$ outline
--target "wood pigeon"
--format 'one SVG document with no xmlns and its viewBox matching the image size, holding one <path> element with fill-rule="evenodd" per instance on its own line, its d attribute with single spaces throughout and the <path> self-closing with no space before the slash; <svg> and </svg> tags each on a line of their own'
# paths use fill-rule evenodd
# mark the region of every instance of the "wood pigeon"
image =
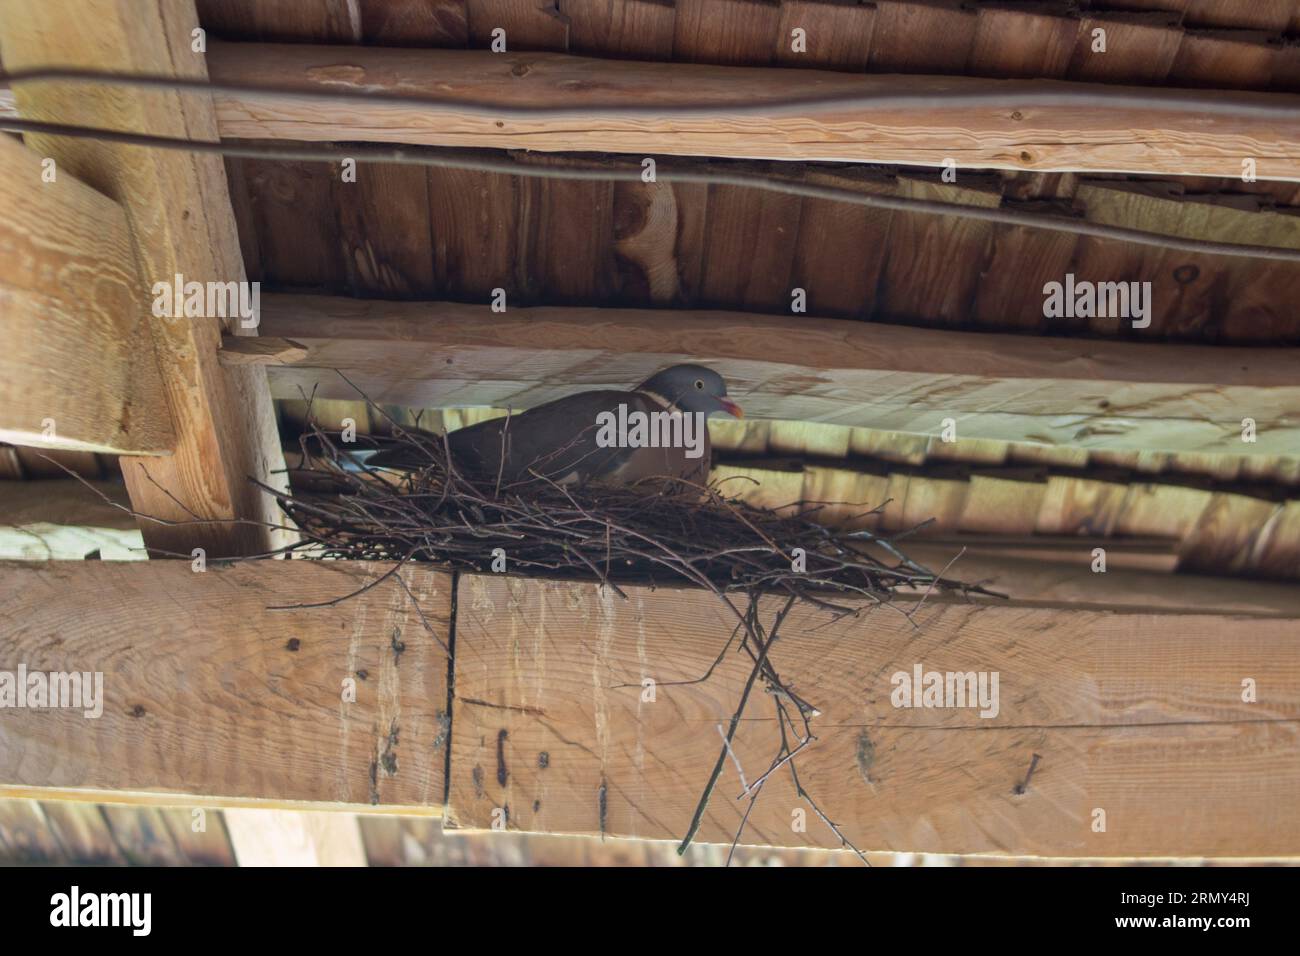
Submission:
<svg viewBox="0 0 1300 956">
<path fill-rule="evenodd" d="M 508 485 L 535 480 L 535 474 L 562 485 L 592 482 L 625 486 L 657 479 L 682 479 L 704 486 L 710 467 L 710 446 L 705 422 L 710 413 L 721 412 L 743 418 L 742 409 L 728 398 L 724 378 L 709 367 L 683 363 L 662 370 L 631 391 L 605 389 L 577 393 L 504 418 L 493 419 L 447 434 L 453 464 L 467 476 Z M 428 454 L 406 445 L 380 450 L 365 462 L 366 466 L 416 471 L 428 465 Z M 441 437 L 424 434 L 428 438 L 441 446 Z"/>
</svg>

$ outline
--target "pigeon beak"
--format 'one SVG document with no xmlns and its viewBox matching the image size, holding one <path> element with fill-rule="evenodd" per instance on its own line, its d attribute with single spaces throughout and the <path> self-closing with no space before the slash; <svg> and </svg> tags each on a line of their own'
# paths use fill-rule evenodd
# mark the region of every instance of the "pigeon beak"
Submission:
<svg viewBox="0 0 1300 956">
<path fill-rule="evenodd" d="M 744 414 L 740 406 L 724 397 L 718 399 L 724 410 L 729 414 L 738 419 L 744 419 Z"/>
</svg>

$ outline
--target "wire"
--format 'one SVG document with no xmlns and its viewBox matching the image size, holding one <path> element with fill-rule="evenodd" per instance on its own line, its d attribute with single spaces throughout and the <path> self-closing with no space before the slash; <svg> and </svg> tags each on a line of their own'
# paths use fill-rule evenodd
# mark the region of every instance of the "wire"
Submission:
<svg viewBox="0 0 1300 956">
<path fill-rule="evenodd" d="M 733 186 L 901 212 L 940 215 L 1013 226 L 1088 236 L 1192 253 L 1300 263 L 1300 250 L 1269 246 L 1228 243 L 1180 237 L 1059 216 L 978 207 L 938 201 L 870 194 L 839 187 L 818 185 L 760 173 L 746 174 L 669 169 L 657 172 L 656 182 Z M 478 157 L 453 150 L 441 150 L 430 147 L 383 147 L 360 143 L 345 147 L 308 144 L 275 144 L 200 141 L 21 119 L 0 118 L 0 130 L 93 139 L 129 145 L 265 160 L 337 162 L 343 159 L 466 170 L 537 179 L 642 182 L 642 169 L 614 169 L 607 167 L 543 167 Z"/>
<path fill-rule="evenodd" d="M 561 105 L 546 103 L 505 105 L 498 102 L 421 92 L 395 93 L 387 90 L 261 85 L 224 80 L 54 67 L 0 73 L 0 81 L 15 85 L 46 82 L 168 89 L 275 98 L 290 97 L 320 102 L 355 101 L 378 105 L 447 107 L 459 113 L 497 119 L 617 118 L 623 116 L 675 116 L 712 117 L 742 115 L 781 116 L 806 113 L 810 107 L 833 108 L 857 107 L 878 110 L 926 110 L 988 106 L 1013 110 L 1020 106 L 1057 107 L 1081 106 L 1171 111 L 1221 117 L 1300 120 L 1300 96 L 1216 91 L 1210 96 L 1195 91 L 1175 90 L 1137 91 L 1129 88 L 1100 86 L 1095 89 L 1015 90 L 1015 81 L 985 81 L 1013 85 L 994 91 L 984 89 L 932 91 L 854 91 L 760 99 L 744 90 L 743 99 L 714 102 L 656 102 Z"/>
</svg>

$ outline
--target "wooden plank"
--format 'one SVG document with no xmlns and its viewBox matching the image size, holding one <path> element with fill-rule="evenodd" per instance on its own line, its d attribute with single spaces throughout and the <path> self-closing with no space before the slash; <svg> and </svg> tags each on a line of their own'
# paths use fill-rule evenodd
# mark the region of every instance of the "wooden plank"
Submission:
<svg viewBox="0 0 1300 956">
<path fill-rule="evenodd" d="M 200 20 L 206 29 L 219 36 L 242 39 L 270 41 L 290 41 L 308 38 L 320 42 L 346 42 L 360 39 L 357 0 L 314 0 L 310 2 L 279 2 L 267 3 L 262 0 L 196 0 Z"/>
<path fill-rule="evenodd" d="M 1154 309 L 1149 334 L 1219 336 L 1244 344 L 1271 342 L 1288 335 L 1289 310 L 1283 304 L 1300 293 L 1300 267 L 1288 262 L 1247 262 L 1224 273 L 1221 258 L 1080 237 L 1071 271 L 1081 280 L 1098 281 L 1120 272 L 1135 281 L 1150 281 L 1153 302 L 1165 304 Z M 1208 237 L 1235 242 L 1261 242 L 1280 247 L 1300 248 L 1300 216 L 1205 201 L 1214 197 L 1184 198 L 1175 184 L 1128 184 L 1081 181 L 1074 201 L 1089 221 L 1113 225 L 1143 223 L 1142 227 L 1181 237 Z M 1108 335 L 1121 332 L 1114 319 L 1056 320 L 1051 323 L 1058 331 L 1073 326 Z"/>
<path fill-rule="evenodd" d="M 221 812 L 200 808 L 157 806 L 105 805 L 100 807 L 87 806 L 86 810 L 96 812 L 107 825 L 112 843 L 130 864 L 158 866 L 234 866 L 236 862 Z M 77 808 L 78 804 L 64 803 L 59 806 Z M 90 853 L 97 854 L 100 850 L 92 847 Z"/>
<path fill-rule="evenodd" d="M 23 467 L 16 447 L 8 444 L 0 444 L 0 480 L 11 481 L 20 481 L 24 479 Z"/>
<path fill-rule="evenodd" d="M 1186 0 L 1186 19 L 1189 24 L 1203 26 L 1250 28 L 1262 30 L 1285 31 L 1293 15 L 1300 12 L 1292 0 L 1195 0 Z"/>
<path fill-rule="evenodd" d="M 954 155 L 962 165 L 1001 168 L 1240 176 L 1242 156 L 1257 156 L 1260 179 L 1300 179 L 1295 125 L 1241 113 L 1213 115 L 1110 101 L 1120 88 L 1053 81 L 866 76 L 820 71 L 596 60 L 557 54 L 495 54 L 484 51 L 440 51 L 213 43 L 208 60 L 215 79 L 262 86 L 403 91 L 525 106 L 562 102 L 585 115 L 499 119 L 453 107 L 351 102 L 307 102 L 291 97 L 214 93 L 220 134 L 227 138 L 333 141 L 342 139 L 436 145 L 789 159 L 848 160 L 937 166 Z M 968 91 L 995 94 L 999 105 L 976 105 L 956 99 L 950 105 L 874 110 L 844 106 L 809 106 L 796 114 L 728 113 L 727 103 L 751 104 L 764 94 L 778 98 L 904 92 Z M 595 105 L 661 103 L 717 103 L 717 115 L 708 119 L 596 114 Z M 1017 100 L 1018 93 L 1086 94 L 1086 103 L 1032 106 Z M 1220 97 L 1239 103 L 1291 103 L 1295 99 L 1282 94 L 1221 93 Z M 679 8 L 678 37 L 684 20 Z"/>
<path fill-rule="evenodd" d="M 45 816 L 41 805 L 38 801 L 30 799 L 0 799 L 0 856 L 5 864 L 56 865 L 70 862 L 65 851 Z"/>
<path fill-rule="evenodd" d="M 614 183 L 612 226 L 604 213 L 609 193 L 591 183 L 573 183 L 574 203 L 557 206 L 547 201 L 553 190 L 499 174 L 430 169 L 436 294 L 426 297 L 481 302 L 503 287 L 512 306 L 536 302 L 550 304 L 743 308 L 788 314 L 791 286 L 806 289 L 811 314 L 840 318 L 872 317 L 991 331 L 1095 332 L 1114 337 L 1241 345 L 1296 341 L 1300 320 L 1284 306 L 1289 295 L 1300 297 L 1300 267 L 1293 263 L 1198 255 L 1078 235 L 874 209 L 821 199 L 803 199 L 797 215 L 754 217 L 753 232 L 709 226 L 709 205 L 724 213 L 736 190 L 667 181 L 670 169 L 745 173 L 758 163 L 664 160 L 659 183 Z M 1192 238 L 1300 248 L 1300 217 L 1239 194 L 1227 205 L 1218 180 L 1209 180 L 1195 192 L 1172 185 L 1084 179 L 1065 173 L 1026 173 L 1009 182 L 959 169 L 957 184 L 883 175 L 873 167 L 825 168 L 802 163 L 781 172 L 807 182 L 890 196 L 907 195 L 1041 214 L 1079 215 L 1090 221 Z M 351 293 L 336 240 L 339 227 L 330 197 L 331 167 L 320 164 L 285 173 L 275 164 L 263 164 L 274 174 L 249 176 L 253 196 L 236 204 L 250 261 L 260 253 L 259 278 L 296 290 Z M 1144 331 L 1124 328 L 1116 321 L 1044 317 L 1041 288 L 1070 274 L 1096 282 L 1121 278 L 1152 281 L 1153 325 Z M 415 217 L 390 190 L 367 216 L 403 224 Z M 572 165 L 571 156 L 501 154 L 506 162 Z M 782 282 L 791 246 L 789 231 L 797 224 L 792 275 Z M 640 170 L 627 156 L 610 164 Z M 712 298 L 702 298 L 706 269 Z M 422 244 L 424 222 L 411 230 Z"/>
<path fill-rule="evenodd" d="M 52 832 L 66 851 L 70 860 L 83 865 L 121 865 L 126 862 L 124 854 L 116 842 L 100 807 L 92 803 L 54 800 L 41 802 L 41 806 Z"/>
<path fill-rule="evenodd" d="M 170 451 L 176 441 L 153 348 L 147 290 L 137 272 L 126 215 L 118 205 L 56 165 L 54 182 L 43 182 L 45 156 L 6 136 L 0 138 L 0 201 L 7 213 L 0 221 L 0 313 L 0 440 L 57 449 L 75 449 L 132 454 L 160 454 Z"/>
<path fill-rule="evenodd" d="M 1272 77 L 1277 49 L 1268 34 L 1243 31 L 1217 31 L 1187 30 L 1169 74 L 1169 79 L 1181 85 L 1205 87 L 1230 87 L 1242 89 L 1268 89 Z"/>
<path fill-rule="evenodd" d="M 1041 533 L 1027 536 L 986 534 L 927 535 L 916 538 L 927 546 L 947 548 L 950 559 L 963 550 L 977 558 L 992 557 L 1003 559 L 1034 560 L 1083 568 L 1091 570 L 1095 557 L 1093 551 L 1103 546 L 1107 553 L 1107 570 L 1173 572 L 1177 565 L 1177 541 L 1168 539 L 1113 539 L 1097 535 L 1091 536 Z"/>
<path fill-rule="evenodd" d="M 607 300 L 612 296 L 618 271 L 615 259 L 613 206 L 616 183 L 573 180 L 522 179 L 516 185 L 518 204 L 513 217 L 516 223 L 514 258 L 523 302 L 578 303 Z M 564 166 L 564 160 L 543 156 L 521 159 L 525 165 Z"/>
<path fill-rule="evenodd" d="M 720 866 L 727 864 L 730 847 L 705 844 L 693 845 L 684 856 L 679 856 L 672 844 L 643 841 L 578 839 L 565 835 L 442 831 L 437 821 L 393 816 L 377 817 L 361 816 L 361 824 L 370 866 L 491 866 L 496 867 L 653 866 L 657 867 Z M 738 847 L 730 863 L 735 866 L 861 866 L 851 854 L 836 851 Z M 897 865 L 895 854 L 871 854 L 869 858 L 873 866 Z"/>
<path fill-rule="evenodd" d="M 29 481 L 55 478 L 60 479 L 69 477 L 69 473 L 87 479 L 98 479 L 103 471 L 100 456 L 93 452 L 19 446 L 16 451 L 24 475 Z"/>
<path fill-rule="evenodd" d="M 707 200 L 707 187 L 694 187 L 687 192 L 667 182 L 657 181 L 653 183 L 616 183 L 613 195 L 613 228 L 621 299 L 627 303 L 662 306 L 680 305 L 684 297 L 683 278 L 688 266 L 683 260 L 684 245 L 679 226 L 695 221 L 703 225 L 703 213 L 692 219 L 679 200 L 698 196 L 702 207 Z M 692 277 L 698 287 L 698 268 Z"/>
<path fill-rule="evenodd" d="M 248 364 L 271 365 L 289 364 L 306 359 L 306 348 L 291 340 L 267 337 L 223 336 L 219 358 L 223 365 L 235 365 Z"/>
<path fill-rule="evenodd" d="M 974 305 L 964 313 L 964 319 L 973 319 L 981 329 L 1042 332 L 1050 322 L 1044 315 L 1043 303 L 1039 295 L 1026 295 L 1025 290 L 1042 290 L 1048 282 L 1060 282 L 1072 269 L 1079 236 L 1063 233 L 1047 233 L 1027 227 L 997 225 L 990 230 L 980 230 L 976 235 L 990 236 L 990 246 L 974 289 Z"/>
<path fill-rule="evenodd" d="M 264 369 L 219 367 L 216 359 L 222 322 L 212 319 L 154 323 L 154 344 L 177 439 L 172 456 L 161 459 L 122 458 L 122 467 L 136 511 L 175 523 L 144 523 L 147 545 L 162 552 L 189 554 L 193 547 L 203 547 L 209 556 L 260 553 L 287 541 L 261 524 L 275 519 L 273 501 L 250 484 L 250 476 L 274 486 L 283 484 L 283 464 Z M 61 169 L 121 203 L 130 225 L 139 276 L 146 288 L 180 274 L 188 281 L 243 281 L 245 276 L 223 168 L 218 156 L 142 149 L 92 141 L 30 136 L 29 147 L 56 160 Z M 0 6 L 0 57 L 10 71 L 52 65 L 205 78 L 204 56 L 191 52 L 191 31 L 198 25 L 192 0 L 97 0 L 92 4 L 59 0 L 30 7 Z M 16 91 L 19 108 L 29 118 L 210 140 L 219 138 L 211 100 L 200 96 L 43 84 Z M 194 516 L 227 523 L 197 523 Z"/>
<path fill-rule="evenodd" d="M 968 219 L 896 211 L 891 220 L 875 316 L 951 326 L 962 323 L 976 295 L 996 227 L 991 223 Z M 941 183 L 933 172 L 928 179 L 907 176 L 899 180 L 898 193 L 907 198 L 992 208 L 1001 206 L 1001 190 L 986 178 L 960 174 L 963 186 Z M 955 248 L 964 250 L 960 258 L 952 255 Z M 963 184 L 973 179 L 971 189 Z"/>
<path fill-rule="evenodd" d="M 488 48 L 493 42 L 492 32 L 497 29 L 505 30 L 506 49 L 510 51 L 529 50 L 551 50 L 562 51 L 568 49 L 568 22 L 566 17 L 557 10 L 554 0 L 465 0 L 470 46 Z"/>
<path fill-rule="evenodd" d="M 676 17 L 675 21 L 674 60 L 681 62 L 755 66 L 771 64 L 776 54 L 782 4 L 777 0 L 675 0 Z"/>
<path fill-rule="evenodd" d="M 1037 518 L 1035 530 L 1038 534 L 1059 535 L 1097 535 L 1106 536 L 1112 533 L 1119 514 L 1125 505 L 1129 489 L 1126 484 L 1060 475 L 1054 475 L 1048 479 L 1042 504 Z"/>
<path fill-rule="evenodd" d="M 673 51 L 675 12 L 674 0 L 557 0 L 558 9 L 570 21 L 569 48 L 572 53 L 642 60 L 671 60 Z"/>
<path fill-rule="evenodd" d="M 817 743 L 795 761 L 804 787 L 853 842 L 864 849 L 1099 857 L 1293 855 L 1300 853 L 1300 810 L 1292 797 L 1300 782 L 1300 658 L 1294 642 L 1296 619 L 953 604 L 933 602 L 916 615 L 920 630 L 891 612 L 829 625 L 826 613 L 795 610 L 773 655 L 782 676 L 821 709 Z M 713 595 L 630 589 L 627 602 L 594 587 L 469 576 L 461 578 L 448 826 L 487 829 L 497 818 L 510 829 L 661 839 L 681 838 L 720 747 L 714 727 L 730 718 L 750 667 L 745 655 L 729 654 L 706 683 L 672 684 L 703 675 L 735 625 Z M 931 671 L 998 671 L 1002 696 L 998 715 L 982 720 L 973 709 L 896 709 L 890 705 L 892 672 L 911 674 L 916 663 Z M 835 838 L 794 794 L 787 774 L 777 773 L 765 785 L 742 842 L 786 846 L 835 846 Z M 766 769 L 777 746 L 771 706 L 764 698 L 754 703 L 736 738 L 735 753 L 751 779 Z M 745 808 L 737 775 L 728 762 L 698 838 L 729 843 Z M 1271 689 L 1252 705 L 1241 701 L 1242 674 Z M 806 833 L 792 829 L 793 810 L 807 813 Z M 643 700 L 643 678 L 656 681 L 655 701 Z M 1105 811 L 1105 832 L 1093 832 L 1096 809 Z M 1041 760 L 1024 786 L 1033 754 Z"/>
<path fill-rule="evenodd" d="M 107 502 L 127 506 L 125 490 L 119 483 L 96 481 L 89 490 L 79 482 L 64 480 L 29 480 L 9 484 L 0 495 L 0 560 L 77 560 L 92 555 L 108 560 L 138 560 L 144 558 L 143 541 L 130 512 Z"/>
<path fill-rule="evenodd" d="M 882 270 L 886 259 L 894 212 L 816 199 L 804 198 L 798 218 L 799 229 L 794 251 L 791 285 L 805 290 L 808 298 L 807 307 L 814 314 L 845 318 L 866 318 L 873 314 Z M 809 170 L 804 173 L 805 182 L 871 192 L 894 192 L 893 186 L 877 173 L 859 170 L 825 172 Z"/>
<path fill-rule="evenodd" d="M 318 163 L 266 161 L 234 158 L 227 163 L 232 172 L 232 197 L 239 210 L 243 233 L 257 242 L 244 252 L 250 278 L 278 286 L 342 294 L 348 292 L 348 274 L 342 244 L 336 239 L 341 230 L 332 192 L 340 167 Z"/>
<path fill-rule="evenodd" d="M 465 0 L 360 0 L 361 33 L 365 42 L 401 46 L 438 47 L 465 47 L 468 43 L 468 26 Z"/>
<path fill-rule="evenodd" d="M 961 72 L 968 60 L 974 40 L 978 14 L 970 5 L 959 0 L 942 0 L 922 2 L 915 0 L 872 0 L 877 9 L 871 47 L 870 70 L 879 73 L 924 73 Z"/>
<path fill-rule="evenodd" d="M 1080 547 L 1080 560 L 1057 561 L 1044 557 L 1014 557 L 987 551 L 970 551 L 960 555 L 962 545 L 954 542 L 939 543 L 920 539 L 906 542 L 907 555 L 929 568 L 942 569 L 952 561 L 948 577 L 983 584 L 1017 601 L 1116 610 L 1139 609 L 1196 613 L 1276 616 L 1292 619 L 1300 616 L 1300 589 L 1290 585 L 1124 567 L 1108 561 L 1106 573 L 1093 572 L 1091 552 Z"/>
<path fill-rule="evenodd" d="M 158 807 L 150 807 L 106 805 L 101 810 L 112 832 L 115 843 L 119 846 L 130 865 L 156 866 L 185 866 L 187 859 L 173 837 L 166 819 Z"/>
<path fill-rule="evenodd" d="M 224 815 L 238 866 L 367 866 L 367 859 L 358 817 L 350 813 L 238 808 L 227 810 Z"/>
<path fill-rule="evenodd" d="M 742 188 L 718 185 L 709 187 L 707 213 L 702 241 L 705 252 L 699 295 L 699 305 L 716 308 L 734 304 L 746 309 L 784 300 L 787 313 L 791 300 L 791 275 L 796 253 L 803 199 L 775 193 L 757 194 Z"/>
<path fill-rule="evenodd" d="M 335 172 L 330 181 L 338 228 L 321 238 L 339 244 L 352 296 L 395 299 L 424 298 L 435 294 L 431 218 L 424 169 L 383 164 L 359 164 L 354 182 L 346 182 Z M 290 231 L 291 238 L 299 238 L 303 230 L 299 227 Z"/>
<path fill-rule="evenodd" d="M 455 170 L 429 169 L 429 186 L 437 284 L 442 296 L 487 302 L 495 288 L 504 288 L 508 300 L 520 292 L 515 263 L 517 236 L 517 198 L 518 180 L 504 175 Z"/>
<path fill-rule="evenodd" d="M 1241 495 L 1221 492 L 1213 495 L 1194 527 L 1190 529 L 1181 546 L 1181 566 L 1201 573 L 1240 573 L 1249 569 L 1257 543 L 1272 519 L 1283 510 L 1279 503 Z"/>
<path fill-rule="evenodd" d="M 964 480 L 936 478 L 928 475 L 911 475 L 906 484 L 905 493 L 883 510 L 881 528 L 890 531 L 899 531 L 918 527 L 929 522 L 924 532 L 944 533 L 958 531 L 969 491 L 969 483 Z"/>
<path fill-rule="evenodd" d="M 295 801 L 436 813 L 443 800 L 447 657 L 437 641 L 448 642 L 449 578 L 424 568 L 402 574 L 436 636 L 426 631 L 412 601 L 394 579 L 333 607 L 272 611 L 271 606 L 332 601 L 376 580 L 387 567 L 293 561 L 210 565 L 205 573 L 194 573 L 189 562 L 88 562 L 0 567 L 0 617 L 12 623 L 0 637 L 0 659 L 25 662 L 30 672 L 70 669 L 103 673 L 102 717 L 86 718 L 81 710 L 9 710 L 0 724 L 0 795 L 54 797 L 70 795 L 135 803 L 205 806 L 254 802 L 291 807 Z M 348 680 L 355 684 L 355 703 L 343 700 Z"/>
<path fill-rule="evenodd" d="M 1031 534 L 1034 530 L 1046 490 L 1046 483 L 1021 481 L 977 475 L 972 476 L 961 522 L 961 530 L 973 533 L 1015 534 Z"/>
<path fill-rule="evenodd" d="M 158 809 L 179 851 L 190 865 L 203 866 L 234 866 L 236 862 L 222 812 L 212 812 L 203 808 L 189 807 L 163 807 Z M 153 808 L 137 808 L 145 811 Z"/>
<path fill-rule="evenodd" d="M 1104 82 L 1136 82 L 1163 83 L 1173 66 L 1183 37 L 1175 18 L 1166 15 L 1098 14 L 1083 17 L 1073 57 L 1066 75 L 1071 79 Z M 1096 50 L 1094 34 L 1098 29 L 1105 32 L 1105 51 Z"/>
<path fill-rule="evenodd" d="M 372 401 L 431 408 L 460 406 L 529 407 L 583 387 L 632 385 L 672 362 L 701 360 L 716 364 L 749 414 L 762 418 L 816 421 L 938 436 L 945 416 L 956 420 L 958 436 L 1098 449 L 1210 451 L 1249 455 L 1287 455 L 1300 437 L 1300 387 L 1295 385 L 1293 355 L 1278 349 L 1249 350 L 933 331 L 880 324 L 734 313 L 573 308 L 516 309 L 493 315 L 486 307 L 444 303 L 399 303 L 267 294 L 263 302 L 263 332 L 301 342 L 310 351 L 305 364 L 271 369 L 274 394 L 289 399 L 316 391 L 318 397 L 356 400 L 359 396 L 332 369 L 342 370 Z M 1242 408 L 1250 409 L 1258 427 L 1256 443 L 1241 442 Z M 798 365 L 790 361 L 789 331 L 800 330 Z M 810 371 L 819 377 L 817 389 L 807 388 Z"/>
<path fill-rule="evenodd" d="M 1002 77 L 1061 77 L 1065 75 L 1078 41 L 1081 22 L 1074 16 L 1064 15 L 1070 8 L 1039 5 L 1026 6 L 1009 4 L 979 5 L 975 35 L 967 67 L 971 74 Z"/>
<path fill-rule="evenodd" d="M 853 0 L 781 0 L 781 18 L 776 37 L 776 62 L 785 66 L 799 66 L 862 72 L 867 69 L 871 51 L 876 9 L 874 5 Z M 805 50 L 794 50 L 794 29 L 804 30 Z"/>
</svg>

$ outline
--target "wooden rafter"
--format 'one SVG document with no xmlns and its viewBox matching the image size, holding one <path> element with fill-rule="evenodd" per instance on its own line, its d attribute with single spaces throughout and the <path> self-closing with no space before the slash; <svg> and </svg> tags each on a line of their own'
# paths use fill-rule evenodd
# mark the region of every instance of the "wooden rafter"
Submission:
<svg viewBox="0 0 1300 956">
<path fill-rule="evenodd" d="M 672 839 L 680 836 L 719 746 L 714 726 L 729 717 L 748 668 L 742 655 L 729 655 L 706 683 L 677 683 L 703 674 L 735 624 L 709 593 L 628 588 L 626 601 L 593 585 L 463 575 L 455 614 L 455 694 L 448 711 L 446 642 L 452 605 L 449 576 L 414 566 L 401 572 L 425 619 L 393 579 L 334 606 L 274 612 L 269 604 L 326 602 L 377 581 L 387 567 L 268 561 L 194 574 L 184 562 L 76 562 L 60 566 L 0 565 L 0 615 L 20 623 L 8 642 L 30 671 L 76 668 L 104 673 L 104 711 L 97 720 L 71 710 L 7 710 L 0 753 L 0 795 L 145 803 L 313 805 L 442 814 L 452 826 Z M 792 614 L 774 651 L 783 677 L 822 710 L 817 740 L 798 761 L 801 780 L 853 840 L 868 849 L 1062 856 L 1300 856 L 1300 819 L 1293 796 L 1300 770 L 1300 666 L 1293 651 L 1296 618 L 1283 602 L 1264 613 L 947 602 L 930 595 L 912 623 L 887 609 L 834 622 L 809 609 Z M 920 664 L 935 671 L 999 671 L 1000 711 L 987 719 L 968 709 L 901 709 L 890 706 L 892 674 Z M 775 774 L 752 818 L 747 843 L 834 846 L 809 810 L 807 830 L 793 830 L 788 777 Z M 758 696 L 737 740 L 736 754 L 751 778 L 767 766 L 774 729 L 767 695 Z M 740 815 L 739 780 L 728 768 L 707 814 L 702 840 L 729 841 Z M 1257 681 L 1258 703 L 1242 702 L 1244 677 Z M 1105 833 L 1091 829 L 1097 806 L 1108 814 Z M 356 701 L 342 695 L 345 678 L 356 679 Z M 657 684 L 652 701 L 644 698 L 645 677 Z M 1041 762 L 1023 787 L 1033 753 Z"/>
<path fill-rule="evenodd" d="M 179 524 L 143 523 L 147 545 L 159 551 L 186 554 L 201 546 L 212 556 L 262 552 L 281 541 L 264 523 L 276 521 L 272 503 L 249 483 L 250 476 L 275 485 L 282 461 L 264 370 L 220 367 L 216 356 L 222 326 L 218 319 L 154 321 L 152 338 L 176 435 L 173 454 L 160 459 L 123 458 L 122 466 L 136 511 Z M 179 274 L 189 281 L 243 281 L 245 274 L 223 169 L 218 157 L 137 149 L 87 141 L 31 136 L 28 145 L 41 156 L 54 158 L 62 175 L 74 175 L 121 204 L 132 235 L 138 274 L 146 290 Z M 204 55 L 193 52 L 191 31 L 198 25 L 192 0 L 98 0 L 88 3 L 55 0 L 39 4 L 7 4 L 0 8 L 0 56 L 8 70 L 53 65 L 205 77 Z M 19 109 L 26 117 L 211 140 L 217 138 L 215 118 L 208 97 L 44 85 L 16 91 Z M 248 524 L 194 524 L 195 519 L 252 519 Z"/>
<path fill-rule="evenodd" d="M 1291 795 L 1300 779 L 1300 665 L 1294 652 L 1294 620 L 1190 614 L 929 602 L 916 616 L 921 630 L 887 609 L 827 626 L 825 615 L 796 610 L 773 654 L 783 679 L 822 710 L 815 743 L 798 762 L 799 780 L 858 847 L 912 851 L 1103 857 L 1129 855 L 1248 856 L 1300 854 L 1300 817 Z M 712 595 L 631 589 L 627 602 L 587 585 L 512 582 L 491 575 L 462 577 L 457 607 L 474 609 L 457 620 L 457 659 L 474 663 L 457 672 L 447 825 L 486 829 L 507 805 L 510 828 L 657 839 L 679 839 L 720 748 L 716 726 L 728 720 L 750 668 L 743 654 L 728 655 L 706 683 L 689 683 L 706 671 L 735 623 Z M 894 672 L 912 674 L 918 662 L 928 672 L 998 671 L 1002 709 L 987 719 L 970 709 L 906 709 L 890 706 Z M 744 843 L 838 846 L 781 773 L 773 774 L 750 818 Z M 771 699 L 756 695 L 734 750 L 751 782 L 767 769 L 778 743 Z M 739 778 L 728 762 L 699 838 L 730 843 L 746 807 Z M 1257 703 L 1242 702 L 1245 676 L 1276 689 Z M 521 619 L 536 623 L 523 635 L 512 626 Z M 807 830 L 792 826 L 803 808 Z"/>
<path fill-rule="evenodd" d="M 213 79 L 283 89 L 362 90 L 450 96 L 514 106 L 561 104 L 576 109 L 598 104 L 721 104 L 715 115 L 501 118 L 440 105 L 309 101 L 284 95 L 218 93 L 213 97 L 222 138 L 389 142 L 432 145 L 788 159 L 845 160 L 940 166 L 950 159 L 963 167 L 1242 176 L 1244 159 L 1254 158 L 1259 179 L 1300 179 L 1300 140 L 1295 123 L 1241 112 L 1229 115 L 1113 102 L 1117 88 L 1061 81 L 858 75 L 815 71 L 598 60 L 557 54 L 223 43 L 213 45 L 208 58 Z M 749 104 L 759 97 L 796 98 L 842 94 L 950 93 L 954 91 L 988 93 L 999 98 L 997 105 L 954 103 L 871 111 L 861 107 L 808 107 L 793 115 L 729 114 L 726 104 Z M 1297 103 L 1293 95 L 1216 92 L 1243 105 Z M 1056 93 L 1083 98 L 1067 105 L 1021 105 L 1018 93 Z M 1185 100 L 1199 93 L 1172 92 Z"/>
<path fill-rule="evenodd" d="M 26 445 L 140 455 L 169 452 L 175 440 L 152 342 L 149 307 L 133 255 L 131 233 L 122 207 L 69 174 L 43 165 L 43 157 L 7 136 L 0 138 L 0 246 L 5 252 L 0 258 L 0 440 Z"/>
<path fill-rule="evenodd" d="M 959 436 L 1105 449 L 1225 452 L 1246 455 L 1286 455 L 1300 439 L 1300 386 L 1295 385 L 1295 358 L 1289 350 L 1239 349 L 951 332 L 836 320 L 720 312 L 571 308 L 521 308 L 493 314 L 488 307 L 448 303 L 404 303 L 276 294 L 264 298 L 263 332 L 306 346 L 305 360 L 271 368 L 272 391 L 279 398 L 357 399 L 356 387 L 375 402 L 431 407 L 484 405 L 523 408 L 553 399 L 577 386 L 630 386 L 661 365 L 694 360 L 714 361 L 749 414 L 938 435 L 950 416 Z M 1242 420 L 1255 419 L 1256 442 L 1242 441 Z M 237 341 L 227 341 L 237 356 L 250 357 Z M 797 352 L 789 336 L 798 330 Z"/>
<path fill-rule="evenodd" d="M 3 636 L 6 661 L 24 662 L 29 672 L 74 670 L 103 673 L 103 716 L 88 719 L 80 709 L 6 710 L 0 729 L 0 793 L 11 796 L 95 794 L 121 802 L 174 802 L 177 794 L 212 805 L 270 804 L 292 809 L 295 802 L 435 812 L 442 802 L 445 754 L 447 658 L 438 641 L 447 643 L 451 577 L 424 568 L 403 576 L 412 598 L 392 579 L 337 606 L 277 612 L 272 606 L 332 601 L 375 581 L 388 568 L 303 562 L 243 563 L 196 573 L 187 561 L 128 562 L 92 561 L 4 565 L 0 573 L 0 618 L 13 623 Z"/>
</svg>

